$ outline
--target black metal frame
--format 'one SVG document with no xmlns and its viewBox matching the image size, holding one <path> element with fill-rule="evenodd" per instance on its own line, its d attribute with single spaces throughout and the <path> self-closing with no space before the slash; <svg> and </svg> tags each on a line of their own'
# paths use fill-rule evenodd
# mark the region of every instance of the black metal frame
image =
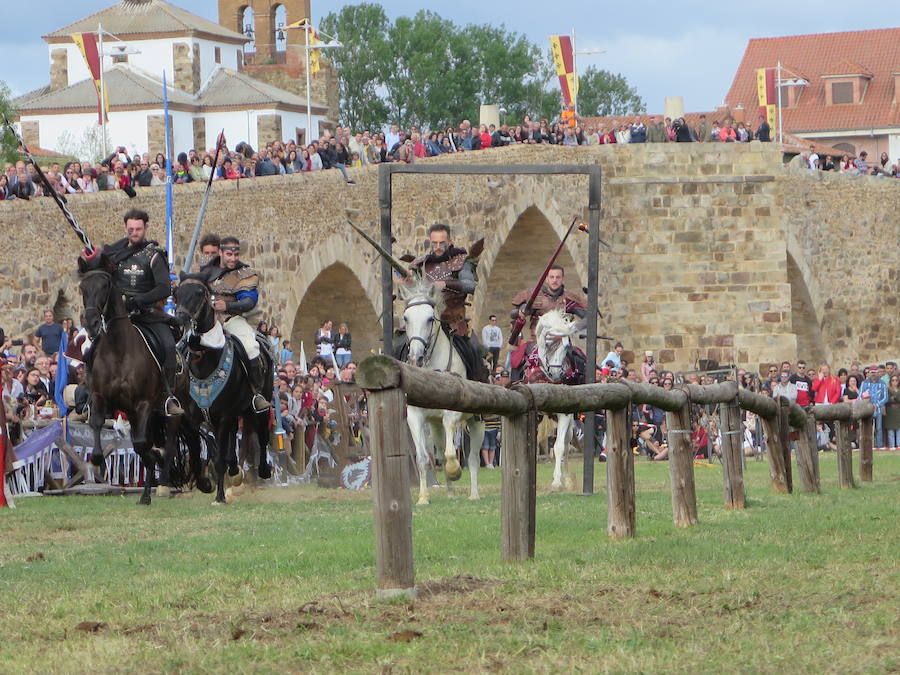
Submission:
<svg viewBox="0 0 900 675">
<path fill-rule="evenodd" d="M 548 165 L 526 164 L 520 165 L 422 164 L 386 163 L 379 165 L 380 236 L 382 245 L 388 253 L 392 251 L 392 178 L 398 174 L 462 175 L 585 175 L 589 177 L 588 196 L 589 220 L 588 265 L 588 315 L 586 348 L 587 364 L 586 383 L 595 383 L 595 365 L 597 361 L 597 328 L 599 281 L 599 229 L 601 190 L 601 167 L 596 165 L 574 165 L 564 164 Z M 386 352 L 393 341 L 393 283 L 392 268 L 386 260 L 381 260 L 383 346 Z M 584 447 L 583 494 L 593 494 L 593 484 L 595 431 L 594 412 L 586 414 L 584 433 Z"/>
</svg>

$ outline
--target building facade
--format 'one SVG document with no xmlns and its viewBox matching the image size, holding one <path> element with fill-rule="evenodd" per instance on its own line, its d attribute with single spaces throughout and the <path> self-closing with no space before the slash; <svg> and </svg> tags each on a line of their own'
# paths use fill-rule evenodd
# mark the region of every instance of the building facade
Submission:
<svg viewBox="0 0 900 675">
<path fill-rule="evenodd" d="M 49 44 L 50 84 L 15 99 L 24 139 L 33 146 L 56 149 L 84 148 L 98 145 L 97 94 L 88 68 L 71 34 L 104 31 L 103 57 L 104 85 L 110 105 L 107 127 L 107 148 L 125 145 L 130 152 L 159 152 L 164 150 L 162 72 L 166 72 L 173 144 L 176 150 L 211 148 L 221 128 L 232 145 L 242 140 L 257 148 L 269 141 L 293 139 L 307 143 L 332 124 L 328 109 L 313 94 L 311 109 L 313 131 L 308 133 L 306 96 L 293 87 L 289 90 L 270 83 L 271 77 L 257 79 L 245 64 L 258 56 L 253 39 L 278 11 L 293 22 L 302 18 L 293 16 L 308 10 L 308 2 L 292 3 L 290 15 L 283 9 L 257 15 L 256 30 L 239 31 L 210 21 L 160 0 L 123 0 L 117 4 L 42 37 Z M 223 20 L 238 11 L 231 12 L 224 1 L 219 4 Z M 268 45 L 270 61 L 277 50 Z"/>
</svg>

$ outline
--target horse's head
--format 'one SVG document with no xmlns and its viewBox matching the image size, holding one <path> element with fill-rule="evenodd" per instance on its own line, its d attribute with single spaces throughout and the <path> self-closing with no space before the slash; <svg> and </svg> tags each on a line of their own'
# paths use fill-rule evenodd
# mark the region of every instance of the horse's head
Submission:
<svg viewBox="0 0 900 675">
<path fill-rule="evenodd" d="M 557 380 L 563 375 L 565 367 L 565 360 L 572 345 L 572 339 L 580 329 L 580 323 L 559 310 L 552 310 L 541 316 L 536 327 L 537 348 L 544 370 L 551 378 Z"/>
<path fill-rule="evenodd" d="M 428 280 L 423 278 L 418 278 L 399 286 L 400 294 L 405 303 L 403 319 L 409 349 L 407 361 L 412 365 L 423 367 L 427 361 L 427 355 L 439 329 L 439 319 L 442 308 L 442 297 L 441 290 Z"/>
<path fill-rule="evenodd" d="M 189 327 L 195 332 L 204 333 L 211 329 L 214 317 L 210 302 L 210 293 L 205 279 L 199 275 L 189 274 L 182 272 L 180 276 L 180 282 L 175 293 L 176 308 L 175 317 L 184 327 Z"/>
<path fill-rule="evenodd" d="M 79 282 L 84 309 L 84 324 L 92 341 L 96 339 L 105 329 L 105 320 L 109 311 L 109 305 L 114 289 L 112 276 L 113 265 L 103 253 L 96 253 L 86 260 L 83 256 L 78 258 Z"/>
</svg>

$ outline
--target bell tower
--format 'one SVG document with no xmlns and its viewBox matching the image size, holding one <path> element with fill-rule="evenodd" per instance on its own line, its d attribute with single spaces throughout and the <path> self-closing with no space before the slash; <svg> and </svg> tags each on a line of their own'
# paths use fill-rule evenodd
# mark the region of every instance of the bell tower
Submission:
<svg viewBox="0 0 900 675">
<path fill-rule="evenodd" d="M 245 50 L 245 63 L 284 63 L 284 55 L 288 45 L 299 45 L 303 43 L 303 32 L 299 30 L 286 30 L 287 25 L 310 17 L 310 0 L 219 0 L 219 21 L 220 25 L 243 34 L 252 39 Z"/>
</svg>

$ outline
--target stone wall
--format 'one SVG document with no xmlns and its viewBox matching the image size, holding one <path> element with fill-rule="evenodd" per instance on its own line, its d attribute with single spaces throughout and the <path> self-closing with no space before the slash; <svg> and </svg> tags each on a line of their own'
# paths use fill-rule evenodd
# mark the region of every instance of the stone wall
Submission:
<svg viewBox="0 0 900 675">
<path fill-rule="evenodd" d="M 168 127 L 165 123 L 165 115 L 147 115 L 147 124 L 148 151 L 151 156 L 155 156 L 158 153 L 166 154 L 166 129 L 168 128 L 170 139 L 170 144 L 174 147 L 171 137 L 172 131 L 172 116 L 168 115 Z"/>
<path fill-rule="evenodd" d="M 600 333 L 622 340 L 628 350 L 653 349 L 668 368 L 691 368 L 702 358 L 754 367 L 786 359 L 825 357 L 839 363 L 898 355 L 898 208 L 900 184 L 883 179 L 786 171 L 772 145 L 679 144 L 584 148 L 521 146 L 455 155 L 428 162 L 521 164 L 530 163 L 600 164 L 604 171 L 601 236 L 611 247 L 600 249 Z M 347 186 L 337 171 L 215 183 L 204 230 L 237 235 L 245 243 L 243 257 L 263 271 L 263 312 L 311 356 L 314 328 L 326 318 L 349 323 L 357 358 L 379 346 L 380 291 L 377 258 L 345 225 L 344 207 L 359 209 L 353 220 L 374 235 L 378 224 L 377 168 L 351 169 L 357 186 Z M 485 250 L 479 262 L 479 287 L 469 312 L 479 330 L 490 313 L 507 314 L 510 294 L 533 283 L 572 217 L 588 217 L 586 176 L 478 177 L 396 175 L 393 214 L 396 252 L 423 253 L 427 226 L 436 220 L 453 225 L 455 241 L 465 246 L 485 237 Z M 0 202 L 0 222 L 11 237 L 7 250 L 28 253 L 7 257 L 0 267 L 2 323 L 8 334 L 18 335 L 33 327 L 42 309 L 62 299 L 79 306 L 74 269 L 77 242 L 50 199 L 26 203 Z M 122 236 L 121 213 L 133 206 L 149 210 L 154 238 L 163 239 L 164 188 L 144 188 L 130 201 L 122 192 L 70 197 L 71 210 L 96 242 L 107 242 Z M 183 256 L 205 186 L 175 185 L 176 249 Z M 575 233 L 562 254 L 570 287 L 586 286 L 586 236 Z"/>
<path fill-rule="evenodd" d="M 257 115 L 257 137 L 259 146 L 264 147 L 266 143 L 283 139 L 282 118 L 281 114 L 271 114 L 267 115 Z"/>
<path fill-rule="evenodd" d="M 196 44 L 192 46 L 188 43 L 174 43 L 173 48 L 174 70 L 174 86 L 178 89 L 193 94 L 200 90 L 200 47 Z"/>
<path fill-rule="evenodd" d="M 195 117 L 192 121 L 192 126 L 193 148 L 200 152 L 201 152 L 207 148 L 206 141 L 206 120 L 202 117 Z"/>
</svg>

